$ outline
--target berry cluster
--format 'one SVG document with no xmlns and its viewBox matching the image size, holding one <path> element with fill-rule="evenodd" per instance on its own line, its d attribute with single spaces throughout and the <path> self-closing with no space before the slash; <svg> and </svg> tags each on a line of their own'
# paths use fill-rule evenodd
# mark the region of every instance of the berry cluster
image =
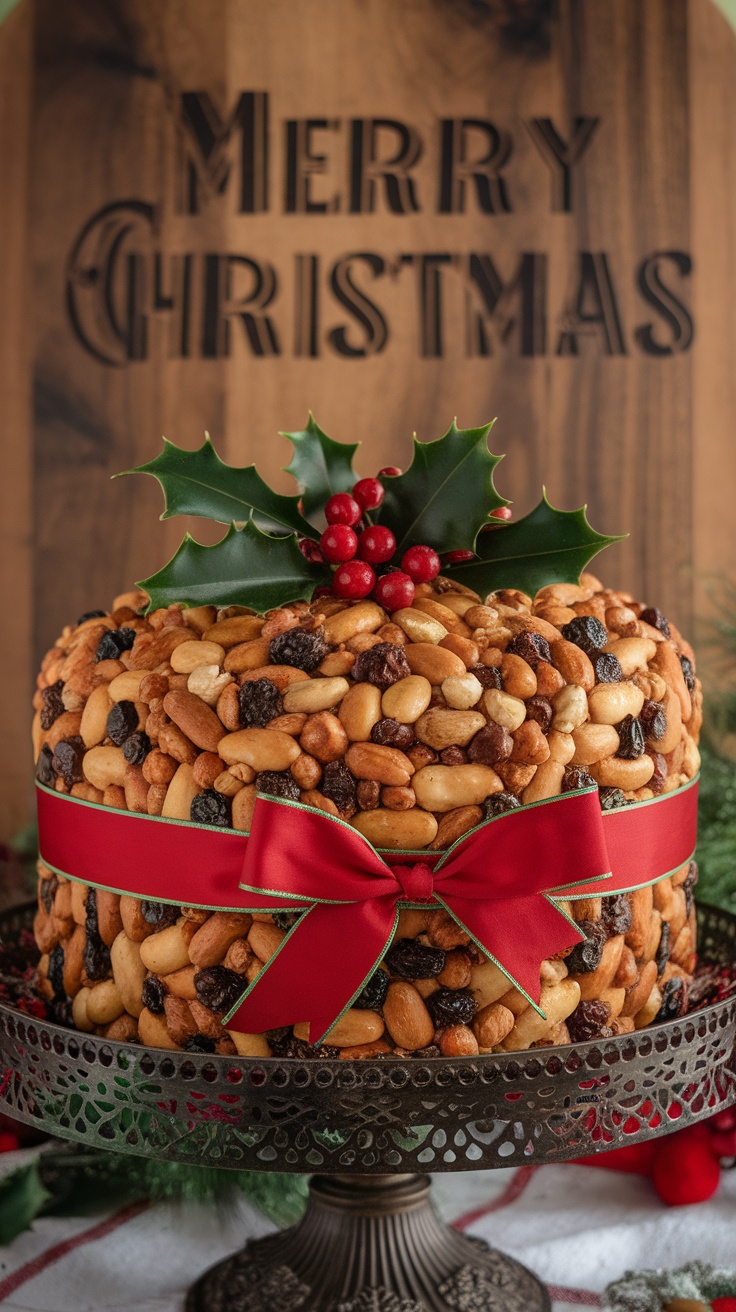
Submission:
<svg viewBox="0 0 736 1312">
<path fill-rule="evenodd" d="M 440 557 L 430 545 L 416 544 L 403 553 L 399 568 L 387 569 L 377 577 L 376 567 L 387 567 L 394 557 L 397 545 L 395 535 L 388 527 L 370 522 L 370 514 L 382 505 L 385 493 L 381 478 L 400 475 L 402 470 L 388 465 L 374 478 L 363 478 L 356 482 L 351 491 L 333 494 L 324 506 L 328 526 L 318 542 L 308 538 L 300 540 L 300 549 L 307 560 L 316 563 L 326 562 L 336 566 L 330 591 L 341 599 L 360 599 L 373 595 L 378 603 L 390 612 L 410 606 L 414 600 L 416 584 L 429 582 L 437 576 L 441 567 Z M 445 563 L 456 563 L 474 557 L 471 551 L 451 551 L 445 557 Z M 498 518 L 510 518 L 510 511 L 503 507 L 491 513 Z"/>
</svg>

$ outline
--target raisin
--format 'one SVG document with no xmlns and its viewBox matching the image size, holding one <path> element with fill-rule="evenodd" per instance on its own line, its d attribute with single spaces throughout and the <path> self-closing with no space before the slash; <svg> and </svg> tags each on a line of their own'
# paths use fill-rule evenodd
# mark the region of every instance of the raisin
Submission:
<svg viewBox="0 0 736 1312">
<path fill-rule="evenodd" d="M 553 716 L 553 712 L 551 704 L 545 697 L 539 696 L 533 696 L 526 701 L 526 715 L 527 719 L 536 721 L 545 735 L 548 733 L 551 726 Z"/>
<path fill-rule="evenodd" d="M 300 797 L 300 787 L 288 771 L 263 771 L 256 775 L 255 780 L 257 791 L 289 800 L 298 801 Z"/>
<path fill-rule="evenodd" d="M 599 787 L 599 799 L 602 811 L 609 811 L 630 804 L 621 789 L 614 787 Z"/>
<path fill-rule="evenodd" d="M 195 992 L 200 1003 L 216 1013 L 227 1013 L 238 1001 L 244 991 L 244 981 L 241 975 L 220 965 L 215 965 L 199 970 L 194 977 Z"/>
<path fill-rule="evenodd" d="M 670 631 L 669 622 L 660 609 L 656 607 L 647 607 L 640 612 L 639 619 L 643 622 L 658 630 L 666 637 L 670 637 Z"/>
<path fill-rule="evenodd" d="M 374 724 L 371 731 L 371 741 L 379 745 L 394 747 L 404 751 L 415 742 L 415 734 L 412 725 L 402 723 L 387 716 Z"/>
<path fill-rule="evenodd" d="M 51 914 L 55 894 L 58 887 L 58 880 L 57 875 L 53 874 L 48 878 L 40 882 L 39 894 L 41 902 L 47 914 Z"/>
<path fill-rule="evenodd" d="M 661 704 L 651 699 L 645 699 L 639 717 L 642 723 L 647 740 L 657 741 L 665 734 L 667 727 L 666 715 Z"/>
<path fill-rule="evenodd" d="M 180 914 L 180 907 L 161 902 L 149 900 L 141 900 L 140 905 L 141 914 L 146 923 L 159 929 L 165 928 L 175 923 Z"/>
<path fill-rule="evenodd" d="M 454 766 L 468 763 L 468 756 L 464 749 L 455 745 L 451 745 L 444 749 L 440 753 L 440 761 L 447 766 Z"/>
<path fill-rule="evenodd" d="M 132 649 L 136 636 L 136 631 L 128 627 L 124 627 L 119 629 L 106 632 L 101 638 L 98 645 L 95 657 L 96 662 L 111 659 L 118 659 L 123 652 Z"/>
<path fill-rule="evenodd" d="M 607 938 L 606 929 L 602 922 L 595 922 L 588 920 L 581 920 L 577 923 L 580 931 L 584 936 L 584 942 L 575 945 L 571 952 L 564 960 L 570 974 L 583 974 L 593 972 L 599 965 L 602 957 L 604 944 Z"/>
<path fill-rule="evenodd" d="M 606 1003 L 600 1000 L 582 1000 L 566 1021 L 572 1042 L 580 1042 L 601 1037 L 611 1037 L 613 1030 L 607 1025 L 610 1017 L 610 1008 Z"/>
<path fill-rule="evenodd" d="M 48 1006 L 49 1019 L 54 1023 L 72 1028 L 74 1028 L 74 1025 L 71 1001 L 65 998 L 55 998 Z"/>
<path fill-rule="evenodd" d="M 447 988 L 442 988 L 430 995 L 425 1002 L 436 1028 L 440 1028 L 447 1025 L 470 1024 L 476 1013 L 478 1004 L 474 996 L 469 990 L 463 989 L 454 990 Z"/>
<path fill-rule="evenodd" d="M 136 731 L 131 734 L 123 744 L 122 750 L 125 760 L 132 765 L 140 765 L 153 748 L 147 733 L 141 731 Z"/>
<path fill-rule="evenodd" d="M 85 925 L 88 932 L 95 934 L 99 933 L 97 902 L 97 890 L 89 886 L 85 903 Z"/>
<path fill-rule="evenodd" d="M 288 1029 L 283 1036 L 280 1032 L 275 1036 L 269 1036 L 269 1041 L 273 1054 L 278 1057 L 303 1060 L 337 1059 L 340 1055 L 340 1049 L 336 1047 L 326 1044 L 315 1046 L 304 1040 L 297 1039 Z"/>
<path fill-rule="evenodd" d="M 441 1057 L 441 1050 L 438 1044 L 431 1044 L 424 1048 L 413 1051 L 411 1055 L 414 1058 L 422 1059 L 433 1058 Z"/>
<path fill-rule="evenodd" d="M 125 700 L 114 703 L 107 717 L 107 733 L 114 745 L 121 746 L 138 727 L 138 712 L 135 705 L 132 701 Z"/>
<path fill-rule="evenodd" d="M 149 975 L 144 982 L 142 992 L 142 998 L 143 1006 L 153 1014 L 160 1015 L 164 1010 L 164 1002 L 167 992 L 166 987 L 156 975 Z"/>
<path fill-rule="evenodd" d="M 543 635 L 533 630 L 526 630 L 517 634 L 512 638 L 507 647 L 507 652 L 517 655 L 523 659 L 534 669 L 541 661 L 548 662 L 552 659 L 548 641 Z"/>
<path fill-rule="evenodd" d="M 561 631 L 563 638 L 575 644 L 592 657 L 598 654 L 608 641 L 608 636 L 605 628 L 601 621 L 593 616 L 578 616 L 564 625 Z"/>
<path fill-rule="evenodd" d="M 627 933 L 631 927 L 632 921 L 632 909 L 630 900 L 627 894 L 619 894 L 602 898 L 602 906 L 601 921 L 608 935 L 615 936 Z"/>
<path fill-rule="evenodd" d="M 103 610 L 93 610 L 86 612 L 79 617 L 77 621 L 77 627 L 91 619 L 101 618 L 105 618 L 108 613 Z"/>
<path fill-rule="evenodd" d="M 695 674 L 693 664 L 687 656 L 683 655 L 679 657 L 685 683 L 690 693 L 693 693 L 695 688 Z"/>
<path fill-rule="evenodd" d="M 111 972 L 111 963 L 110 952 L 96 931 L 91 929 L 88 923 L 85 946 L 83 953 L 83 962 L 85 971 L 90 981 L 98 981 L 108 978 Z"/>
<path fill-rule="evenodd" d="M 270 679 L 263 678 L 245 682 L 238 690 L 239 717 L 241 725 L 245 727 L 264 727 L 274 718 L 282 713 L 283 703 L 277 687 Z"/>
<path fill-rule="evenodd" d="M 615 683 L 623 680 L 623 670 L 617 657 L 611 653 L 601 653 L 593 657 L 593 663 L 596 682 L 601 683 Z"/>
<path fill-rule="evenodd" d="M 190 807 L 190 821 L 200 824 L 206 824 L 221 827 L 231 827 L 231 800 L 222 794 L 213 789 L 207 789 L 193 797 Z"/>
<path fill-rule="evenodd" d="M 579 766 L 567 765 L 564 770 L 562 784 L 562 792 L 569 792 L 594 786 L 596 782 L 583 766 Z"/>
<path fill-rule="evenodd" d="M 501 791 L 487 798 L 484 803 L 484 819 L 491 819 L 511 811 L 520 807 L 521 803 L 517 797 L 512 793 L 507 791 Z"/>
<path fill-rule="evenodd" d="M 648 787 L 657 795 L 661 794 L 664 789 L 667 777 L 667 763 L 665 757 L 648 747 L 647 752 L 654 762 L 654 770 L 648 782 Z"/>
<path fill-rule="evenodd" d="M 473 674 L 485 689 L 493 689 L 502 690 L 502 678 L 500 670 L 498 668 L 482 664 L 478 664 L 471 667 L 468 672 Z"/>
<path fill-rule="evenodd" d="M 494 722 L 490 723 L 476 733 L 467 748 L 468 759 L 472 762 L 492 766 L 508 759 L 513 749 L 514 744 L 512 736 L 506 728 Z"/>
<path fill-rule="evenodd" d="M 687 915 L 690 916 L 694 903 L 694 889 L 697 884 L 699 875 L 698 866 L 696 861 L 692 860 L 689 865 L 688 874 L 683 885 L 683 889 L 685 894 Z"/>
<path fill-rule="evenodd" d="M 184 1043 L 184 1049 L 189 1052 L 200 1053 L 213 1053 L 216 1049 L 216 1043 L 214 1039 L 201 1034 L 196 1034 L 187 1038 Z"/>
<path fill-rule="evenodd" d="M 441 949 L 426 946 L 415 939 L 400 939 L 393 943 L 386 954 L 384 960 L 386 966 L 392 973 L 409 980 L 434 978 L 441 973 L 445 965 L 445 952 Z"/>
<path fill-rule="evenodd" d="M 277 911 L 272 914 L 273 922 L 280 930 L 288 932 L 298 921 L 301 918 L 302 912 Z"/>
<path fill-rule="evenodd" d="M 672 976 L 662 987 L 662 1002 L 659 1010 L 654 1018 L 654 1021 L 665 1021 L 675 1019 L 684 1015 L 687 1009 L 688 993 L 685 981 L 680 976 Z"/>
<path fill-rule="evenodd" d="M 57 945 L 50 954 L 48 968 L 48 979 L 53 989 L 54 999 L 66 999 L 66 993 L 63 982 L 64 953 L 61 945 Z"/>
<path fill-rule="evenodd" d="M 380 801 L 380 786 L 377 781 L 371 780 L 360 780 L 357 785 L 357 802 L 360 809 L 364 811 L 369 811 L 378 808 Z"/>
<path fill-rule="evenodd" d="M 335 804 L 339 812 L 353 814 L 357 808 L 357 787 L 355 779 L 342 760 L 330 761 L 325 767 L 321 788 L 322 793 Z"/>
<path fill-rule="evenodd" d="M 53 766 L 55 773 L 63 779 L 66 785 L 70 788 L 76 783 L 82 782 L 84 778 L 82 763 L 85 752 L 85 748 L 82 738 L 77 736 L 59 740 L 53 754 Z"/>
<path fill-rule="evenodd" d="M 661 933 L 656 955 L 657 971 L 659 977 L 663 973 L 668 961 L 671 944 L 671 933 L 669 921 L 661 921 Z"/>
<path fill-rule="evenodd" d="M 619 747 L 616 753 L 616 757 L 628 760 L 639 759 L 645 752 L 645 740 L 644 731 L 639 719 L 631 715 L 627 715 L 624 719 L 615 726 L 619 736 Z"/>
<path fill-rule="evenodd" d="M 36 777 L 39 782 L 47 786 L 52 786 L 56 777 L 56 772 L 54 768 L 54 755 L 50 747 L 46 744 L 41 749 L 36 766 Z"/>
<path fill-rule="evenodd" d="M 270 642 L 269 651 L 269 659 L 271 663 L 279 665 L 289 665 L 309 673 L 315 671 L 328 652 L 328 647 L 320 630 L 312 632 L 296 627 L 275 636 Z"/>
<path fill-rule="evenodd" d="M 63 681 L 59 680 L 54 684 L 45 688 L 41 691 L 42 705 L 40 713 L 40 726 L 45 731 L 51 728 L 56 719 L 63 713 L 65 709 L 61 695 L 64 687 Z"/>
<path fill-rule="evenodd" d="M 409 676 L 411 672 L 403 647 L 387 642 L 382 642 L 359 653 L 351 672 L 353 679 L 357 682 L 368 682 L 384 690 L 399 680 Z"/>
<path fill-rule="evenodd" d="M 386 998 L 389 986 L 389 978 L 385 971 L 378 969 L 368 980 L 361 992 L 351 1005 L 358 1009 L 380 1010 Z"/>
</svg>

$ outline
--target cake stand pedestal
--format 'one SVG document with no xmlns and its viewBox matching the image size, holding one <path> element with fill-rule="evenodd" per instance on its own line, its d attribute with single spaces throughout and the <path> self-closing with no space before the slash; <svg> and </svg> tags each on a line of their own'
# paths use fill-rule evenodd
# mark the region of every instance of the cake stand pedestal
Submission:
<svg viewBox="0 0 736 1312">
<path fill-rule="evenodd" d="M 736 992 L 732 990 L 681 1018 L 628 1035 L 581 1044 L 462 1059 L 309 1060 L 245 1059 L 165 1051 L 114 1042 L 30 1018 L 10 1005 L 0 1003 L 0 1103 L 9 1115 L 56 1135 L 100 1148 L 220 1168 L 314 1173 L 308 1210 L 297 1227 L 256 1242 L 201 1277 L 188 1296 L 188 1312 L 455 1312 L 544 1312 L 550 1304 L 544 1287 L 521 1265 L 440 1223 L 429 1204 L 426 1173 L 558 1162 L 651 1138 L 707 1117 L 736 1102 Z M 700 908 L 701 985 L 709 983 L 714 969 L 736 961 L 736 917 L 708 908 Z M 0 935 L 10 938 L 29 924 L 29 909 L 0 916 Z"/>
</svg>

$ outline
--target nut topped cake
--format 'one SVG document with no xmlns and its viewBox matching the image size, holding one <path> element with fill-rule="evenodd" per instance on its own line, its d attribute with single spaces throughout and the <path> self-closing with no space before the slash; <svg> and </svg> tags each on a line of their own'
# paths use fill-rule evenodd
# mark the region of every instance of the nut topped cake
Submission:
<svg viewBox="0 0 736 1312">
<path fill-rule="evenodd" d="M 175 565 L 189 551 L 212 552 L 188 540 L 166 570 L 65 630 L 43 660 L 35 697 L 34 746 L 40 789 L 105 809 L 247 834 L 260 796 L 294 803 L 346 822 L 380 853 L 441 854 L 486 822 L 527 806 L 595 787 L 603 814 L 676 793 L 698 775 L 702 695 L 691 648 L 663 613 L 583 572 L 578 582 L 543 582 L 534 592 L 508 585 L 477 591 L 480 551 L 452 544 L 397 541 L 396 521 L 372 523 L 390 485 L 410 476 L 391 469 L 326 498 L 327 527 L 318 541 L 304 532 L 274 534 L 274 502 L 295 500 L 269 493 L 267 536 L 252 518 L 218 545 L 225 550 L 251 532 L 253 552 L 272 551 L 274 575 L 283 580 L 280 558 L 289 548 L 295 576 L 270 606 L 243 587 L 240 605 L 213 582 L 207 604 L 208 566 L 189 584 Z M 287 1057 L 460 1056 L 609 1037 L 684 1013 L 695 959 L 694 862 L 688 859 L 638 888 L 609 895 L 556 898 L 571 921 L 570 946 L 543 959 L 536 1003 L 443 904 L 399 906 L 397 929 L 382 959 L 317 1048 L 295 989 L 288 1024 L 249 1034 L 227 1026 L 234 1007 L 298 923 L 303 910 L 244 911 L 130 895 L 106 879 L 104 849 L 94 881 L 45 864 L 42 836 L 36 933 L 42 990 L 54 1019 L 114 1039 L 199 1052 Z M 479 537 L 502 544 L 513 530 L 488 475 L 494 499 Z M 601 542 L 584 520 L 588 560 Z M 203 454 L 179 452 L 180 466 Z"/>
</svg>

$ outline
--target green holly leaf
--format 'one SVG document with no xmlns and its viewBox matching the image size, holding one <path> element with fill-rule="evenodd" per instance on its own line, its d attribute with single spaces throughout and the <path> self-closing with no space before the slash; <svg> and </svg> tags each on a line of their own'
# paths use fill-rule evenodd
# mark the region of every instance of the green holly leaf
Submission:
<svg viewBox="0 0 736 1312">
<path fill-rule="evenodd" d="M 175 555 L 162 570 L 137 584 L 150 596 L 150 610 L 176 603 L 193 606 L 212 604 L 220 606 L 241 605 L 261 612 L 300 599 L 310 601 L 316 586 L 329 583 L 331 575 L 327 567 L 307 563 L 298 547 L 295 536 L 275 537 L 264 533 L 250 520 L 241 530 L 232 525 L 225 537 L 213 546 L 202 546 L 187 534 Z"/>
<path fill-rule="evenodd" d="M 0 1184 L 0 1245 L 7 1245 L 32 1223 L 50 1197 L 42 1182 L 39 1172 L 39 1158 L 20 1167 L 5 1178 Z"/>
<path fill-rule="evenodd" d="M 454 420 L 447 434 L 434 442 L 420 443 L 414 437 L 414 456 L 411 466 L 404 474 L 384 479 L 385 495 L 378 519 L 395 533 L 399 557 L 410 545 L 429 544 L 440 554 L 457 549 L 474 549 L 477 536 L 490 511 L 508 503 L 496 493 L 492 473 L 502 457 L 491 454 L 487 441 L 493 423 L 475 429 L 459 430 Z"/>
<path fill-rule="evenodd" d="M 575 511 L 563 512 L 552 507 L 544 491 L 542 501 L 526 516 L 517 522 L 493 528 L 480 534 L 475 547 L 477 559 L 447 568 L 443 572 L 446 576 L 471 588 L 484 597 L 490 592 L 500 588 L 517 588 L 533 596 L 541 587 L 557 582 L 578 583 L 580 575 L 594 556 L 612 543 L 623 540 L 622 536 L 607 536 L 597 533 L 588 523 L 585 506 Z"/>
<path fill-rule="evenodd" d="M 302 431 L 281 433 L 293 444 L 294 452 L 291 462 L 285 469 L 299 482 L 304 514 L 307 518 L 319 521 L 323 519 L 320 513 L 329 497 L 338 492 L 350 492 L 358 478 L 352 466 L 353 459 L 359 445 L 335 442 L 320 429 L 310 411 L 306 428 Z"/>
<path fill-rule="evenodd" d="M 257 472 L 254 465 L 240 468 L 229 466 L 221 460 L 207 434 L 203 445 L 194 452 L 179 448 L 165 438 L 163 451 L 152 460 L 125 473 L 144 472 L 157 478 L 164 492 L 165 510 L 161 516 L 163 520 L 179 515 L 192 515 L 211 519 L 219 523 L 244 522 L 251 518 L 261 528 L 270 532 L 298 532 L 312 537 L 314 531 L 298 510 L 299 497 L 281 495 L 273 491 Z"/>
</svg>

